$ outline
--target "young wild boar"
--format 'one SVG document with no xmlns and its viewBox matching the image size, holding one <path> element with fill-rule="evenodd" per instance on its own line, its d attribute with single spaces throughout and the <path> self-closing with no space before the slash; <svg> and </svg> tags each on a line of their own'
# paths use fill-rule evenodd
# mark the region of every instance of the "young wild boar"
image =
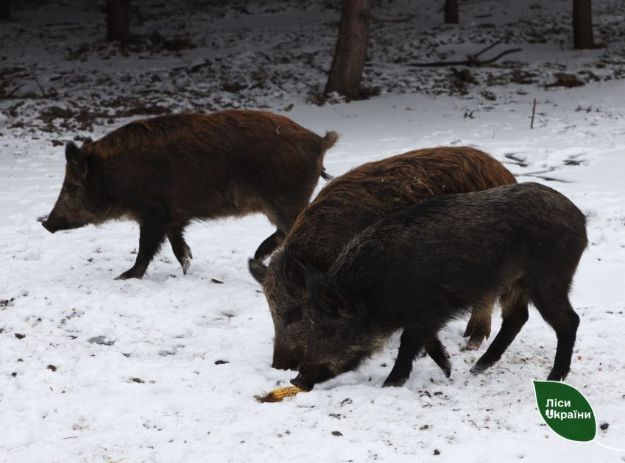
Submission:
<svg viewBox="0 0 625 463">
<path fill-rule="evenodd" d="M 416 352 L 450 320 L 476 304 L 491 305 L 499 298 L 502 308 L 503 325 L 491 345 L 470 371 L 477 374 L 496 363 L 528 319 L 528 303 L 533 303 L 541 315 L 555 330 L 558 343 L 553 367 L 548 380 L 562 380 L 568 373 L 579 320 L 569 301 L 568 295 L 573 276 L 587 243 L 584 214 L 563 195 L 550 188 L 534 183 L 522 183 L 474 193 L 442 196 L 422 202 L 366 228 L 347 244 L 326 274 L 309 267 L 299 276 L 305 281 L 308 298 L 304 315 L 306 321 L 305 348 L 299 375 L 291 383 L 306 389 L 353 368 L 382 345 L 393 332 L 403 328 L 402 341 L 397 361 L 384 385 L 400 385 L 408 378 Z"/>
<path fill-rule="evenodd" d="M 301 214 L 284 242 L 284 246 L 294 258 L 325 272 L 345 245 L 354 235 L 383 217 L 396 213 L 418 202 L 436 195 L 478 191 L 501 185 L 516 183 L 514 176 L 499 162 L 483 152 L 469 147 L 439 147 L 418 150 L 362 165 L 330 182 Z M 291 268 L 283 253 L 273 256 L 268 268 L 258 261 L 250 260 L 250 272 L 261 283 L 268 301 L 275 329 L 273 368 L 296 369 L 300 362 L 303 346 L 302 308 L 306 297 L 304 283 Z M 477 348 L 490 331 L 491 305 L 474 306 L 465 336 L 471 336 L 468 348 Z"/>
<path fill-rule="evenodd" d="M 263 212 L 278 230 L 260 244 L 254 258 L 261 260 L 273 252 L 294 223 L 296 217 L 307 204 L 320 175 L 326 178 L 322 163 L 324 154 L 337 140 L 337 134 L 329 131 L 323 138 L 286 118 L 269 112 L 234 110 L 205 115 L 195 114 L 170 115 L 132 122 L 93 142 L 87 143 L 80 148 L 70 142 L 66 148 L 66 168 L 65 179 L 57 202 L 43 225 L 50 232 L 81 227 L 88 224 L 99 224 L 107 220 L 128 218 L 137 221 L 140 227 L 139 248 L 134 266 L 120 275 L 118 279 L 141 278 L 166 236 L 185 274 L 193 257 L 183 235 L 185 227 L 193 220 L 245 215 L 254 212 Z"/>
</svg>

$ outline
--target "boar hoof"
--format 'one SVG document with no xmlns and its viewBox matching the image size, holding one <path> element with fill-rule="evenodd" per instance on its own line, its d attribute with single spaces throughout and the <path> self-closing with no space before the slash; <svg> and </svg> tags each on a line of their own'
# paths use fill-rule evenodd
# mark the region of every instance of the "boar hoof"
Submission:
<svg viewBox="0 0 625 463">
<path fill-rule="evenodd" d="M 467 344 L 462 350 L 465 351 L 471 351 L 478 350 L 480 347 L 484 338 L 481 336 L 472 336 L 469 340 Z"/>
<path fill-rule="evenodd" d="M 470 370 L 470 371 L 473 375 L 477 375 L 480 374 L 490 367 L 490 365 L 477 362 Z"/>
<path fill-rule="evenodd" d="M 190 266 L 192 258 L 193 257 L 190 248 L 186 245 L 185 245 L 182 253 L 178 255 L 176 255 L 181 266 L 183 271 L 183 274 L 186 275 Z"/>
<path fill-rule="evenodd" d="M 488 320 L 486 321 L 479 319 L 470 318 L 469 322 L 468 322 L 463 336 L 466 337 L 472 337 L 470 338 L 479 337 L 488 338 L 490 334 L 490 321 Z"/>
<path fill-rule="evenodd" d="M 388 377 L 383 384 L 383 387 L 400 387 L 404 385 L 407 380 L 407 378 L 394 378 Z"/>
<path fill-rule="evenodd" d="M 190 266 L 191 260 L 190 256 L 185 258 L 181 261 L 181 265 L 183 272 L 183 274 L 186 275 Z"/>
<path fill-rule="evenodd" d="M 142 278 L 144 273 L 140 273 L 134 270 L 135 269 L 131 269 L 125 272 L 124 272 L 114 279 L 117 280 L 125 280 L 135 278 L 140 279 Z"/>
<path fill-rule="evenodd" d="M 547 379 L 549 381 L 563 381 L 566 377 L 569 371 L 568 370 L 564 371 L 555 371 L 555 369 L 550 372 L 550 373 Z"/>
</svg>

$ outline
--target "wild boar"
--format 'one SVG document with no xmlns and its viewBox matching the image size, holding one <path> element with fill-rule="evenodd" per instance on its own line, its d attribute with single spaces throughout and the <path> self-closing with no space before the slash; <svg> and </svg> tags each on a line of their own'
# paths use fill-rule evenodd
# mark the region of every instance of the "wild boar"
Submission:
<svg viewBox="0 0 625 463">
<path fill-rule="evenodd" d="M 564 379 L 569 371 L 579 318 L 570 303 L 568 295 L 574 274 L 587 243 L 585 216 L 569 199 L 551 188 L 534 183 L 522 183 L 471 193 L 441 196 L 421 202 L 397 214 L 381 220 L 355 236 L 343 249 L 326 274 L 301 262 L 293 268 L 305 268 L 300 277 L 305 281 L 307 298 L 304 310 L 305 348 L 298 376 L 291 383 L 306 389 L 353 368 L 383 345 L 393 332 L 403 329 L 402 341 L 397 361 L 385 382 L 386 386 L 403 384 L 410 374 L 415 353 L 451 319 L 458 316 L 475 304 L 491 305 L 499 298 L 502 308 L 502 326 L 493 342 L 471 370 L 476 375 L 497 362 L 528 319 L 528 303 L 533 303 L 543 318 L 557 333 L 557 348 L 554 365 L 547 379 L 558 381 Z"/>
<path fill-rule="evenodd" d="M 184 238 L 184 229 L 192 220 L 244 215 L 255 212 L 263 212 L 278 229 L 258 247 L 254 257 L 262 260 L 278 246 L 303 208 L 307 205 L 320 175 L 326 177 L 323 165 L 324 154 L 337 140 L 337 134 L 329 131 L 323 138 L 282 116 L 261 111 L 233 110 L 206 115 L 196 114 L 170 115 L 132 122 L 95 141 L 84 144 L 81 148 L 70 142 L 66 147 L 66 169 L 64 182 L 55 206 L 43 226 L 52 233 L 117 219 L 137 220 L 140 228 L 139 247 L 134 266 L 120 275 L 118 279 L 141 278 L 166 236 L 185 274 L 190 264 L 191 252 Z"/>
<path fill-rule="evenodd" d="M 383 217 L 396 213 L 418 202 L 436 195 L 478 191 L 501 185 L 517 183 L 514 176 L 499 162 L 484 152 L 470 147 L 439 147 L 413 151 L 363 165 L 331 181 L 301 214 L 283 243 L 293 257 L 314 267 L 323 272 L 327 271 L 345 245 L 354 235 Z M 249 268 L 255 279 L 261 283 L 272 315 L 275 331 L 273 367 L 283 369 L 297 369 L 303 350 L 303 317 L 302 308 L 305 304 L 304 281 L 290 268 L 283 252 L 273 256 L 268 268 L 256 260 L 249 261 Z M 489 334 L 492 306 L 475 306 L 464 336 L 471 336 L 468 348 L 477 348 Z"/>
</svg>

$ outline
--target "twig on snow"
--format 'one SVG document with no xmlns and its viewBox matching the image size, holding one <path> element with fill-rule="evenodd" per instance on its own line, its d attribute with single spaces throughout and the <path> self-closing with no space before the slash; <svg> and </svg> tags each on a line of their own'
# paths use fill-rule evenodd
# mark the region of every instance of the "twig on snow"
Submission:
<svg viewBox="0 0 625 463">
<path fill-rule="evenodd" d="M 490 64 L 496 61 L 502 57 L 512 53 L 521 52 L 522 48 L 514 48 L 506 50 L 502 52 L 490 59 L 486 60 L 481 60 L 477 58 L 487 51 L 502 43 L 499 41 L 484 48 L 475 54 L 467 55 L 466 60 L 448 61 L 442 61 L 426 63 L 409 63 L 408 66 L 417 67 L 428 67 L 451 66 L 482 66 Z"/>
<path fill-rule="evenodd" d="M 5 95 L 4 96 L 3 98 L 7 99 L 11 97 L 15 92 L 25 85 L 23 82 L 22 84 L 20 84 L 15 87 Z"/>
<path fill-rule="evenodd" d="M 33 78 L 38 87 L 42 94 L 42 97 L 46 98 L 47 94 L 40 82 L 34 70 L 34 66 L 30 66 L 30 71 Z"/>
</svg>

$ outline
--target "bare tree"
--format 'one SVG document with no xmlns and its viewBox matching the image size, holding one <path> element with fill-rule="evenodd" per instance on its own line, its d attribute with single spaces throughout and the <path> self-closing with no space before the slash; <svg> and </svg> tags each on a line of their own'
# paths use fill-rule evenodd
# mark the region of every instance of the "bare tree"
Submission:
<svg viewBox="0 0 625 463">
<path fill-rule="evenodd" d="M 370 0 L 343 0 L 338 37 L 331 68 L 325 89 L 325 93 L 336 92 L 350 100 L 360 98 L 360 84 L 366 57 L 371 5 Z"/>
<path fill-rule="evenodd" d="M 129 0 L 107 0 L 106 3 L 107 25 L 107 41 L 119 41 L 123 43 L 128 42 L 130 36 L 129 23 Z"/>
<path fill-rule="evenodd" d="M 574 46 L 575 49 L 585 49 L 594 48 L 594 43 L 592 25 L 592 0 L 573 0 L 573 24 Z"/>
<path fill-rule="evenodd" d="M 444 22 L 448 23 L 459 24 L 459 13 L 458 0 L 445 0 L 444 7 Z"/>
<path fill-rule="evenodd" d="M 0 19 L 10 20 L 10 0 L 0 0 Z"/>
</svg>

